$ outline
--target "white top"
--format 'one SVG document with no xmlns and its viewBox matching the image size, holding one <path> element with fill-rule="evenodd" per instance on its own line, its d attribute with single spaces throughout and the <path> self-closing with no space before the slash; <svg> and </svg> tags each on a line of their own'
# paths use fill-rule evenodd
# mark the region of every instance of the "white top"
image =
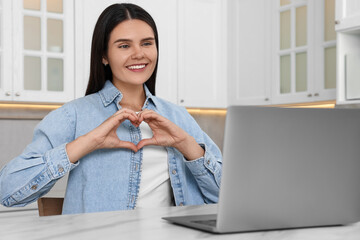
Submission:
<svg viewBox="0 0 360 240">
<path fill-rule="evenodd" d="M 143 152 L 141 172 L 141 178 L 140 187 L 136 204 L 136 209 L 143 208 L 147 208 L 162 207 L 173 206 L 172 193 L 169 174 L 168 165 L 167 152 L 164 146 L 145 146 L 142 151 Z M 149 138 L 153 136 L 152 130 L 146 122 L 142 122 L 140 125 L 142 139 Z"/>
</svg>

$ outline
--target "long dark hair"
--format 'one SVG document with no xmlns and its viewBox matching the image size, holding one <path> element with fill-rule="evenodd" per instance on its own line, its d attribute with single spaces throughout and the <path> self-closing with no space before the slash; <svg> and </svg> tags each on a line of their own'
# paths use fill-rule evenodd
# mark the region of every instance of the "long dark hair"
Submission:
<svg viewBox="0 0 360 240">
<path fill-rule="evenodd" d="M 151 15 L 142 8 L 134 4 L 126 3 L 119 4 L 114 4 L 106 8 L 99 17 L 94 29 L 92 40 L 91 52 L 90 71 L 89 80 L 85 96 L 97 92 L 102 89 L 107 79 L 108 80 L 112 80 L 112 73 L 109 65 L 105 66 L 102 63 L 102 58 L 106 55 L 108 48 L 108 43 L 112 30 L 120 23 L 126 20 L 137 19 L 145 22 L 153 29 L 158 56 L 159 55 L 158 36 L 156 25 Z M 158 59 L 153 73 L 145 83 L 151 93 L 155 96 L 155 89 Z"/>
</svg>

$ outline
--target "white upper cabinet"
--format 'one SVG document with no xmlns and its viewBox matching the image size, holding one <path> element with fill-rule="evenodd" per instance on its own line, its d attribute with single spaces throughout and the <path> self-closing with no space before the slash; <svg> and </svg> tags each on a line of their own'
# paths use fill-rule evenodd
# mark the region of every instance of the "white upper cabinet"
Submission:
<svg viewBox="0 0 360 240">
<path fill-rule="evenodd" d="M 3 54 L 1 64 L 2 73 L 1 78 L 2 88 L 1 100 L 40 102 L 65 102 L 74 98 L 74 41 L 73 26 L 74 4 L 73 0 L 14 0 L 14 1 L 2 1 L 2 21 L 1 30 Z"/>
<path fill-rule="evenodd" d="M 275 104 L 334 100 L 336 97 L 336 35 L 334 28 L 335 0 L 312 1 L 300 0 L 293 1 L 287 0 L 280 0 L 275 4 L 274 31 L 273 61 L 274 65 L 274 78 L 272 86 L 272 103 Z"/>
<path fill-rule="evenodd" d="M 346 31 L 358 29 L 360 28 L 359 21 L 360 23 L 360 1 L 358 0 L 336 0 L 336 18 L 335 16 L 336 24 L 336 31 Z"/>
<path fill-rule="evenodd" d="M 351 1 L 347 0 L 336 0 L 336 27 L 338 40 L 337 63 L 337 104 L 350 104 L 354 103 L 359 104 L 360 102 L 360 27 L 360 1 L 356 0 Z"/>
<path fill-rule="evenodd" d="M 227 101 L 226 93 L 227 83 L 227 44 L 226 1 L 220 0 L 178 0 L 179 8 L 179 15 L 178 19 L 179 23 L 178 38 L 179 38 L 178 49 L 178 96 L 179 104 L 188 107 L 208 107 L 221 108 L 226 107 Z"/>
<path fill-rule="evenodd" d="M 229 10 L 229 14 L 235 22 L 229 24 L 230 29 L 237 29 L 229 34 L 229 46 L 236 46 L 233 52 L 229 51 L 230 66 L 229 87 L 229 103 L 234 104 L 254 104 L 258 105 L 271 104 L 283 104 L 332 100 L 336 99 L 336 37 L 334 25 L 335 0 L 321 0 L 317 1 L 297 0 L 276 0 L 272 1 L 264 0 L 253 1 L 249 0 L 233 1 Z"/>
<path fill-rule="evenodd" d="M 11 10 L 10 12 L 12 1 L 0 0 L 0 100 L 11 100 L 12 90 L 12 49 L 11 44 L 12 46 L 12 41 L 11 30 L 12 32 L 11 23 Z"/>
<path fill-rule="evenodd" d="M 272 27 L 269 8 L 271 5 L 271 1 L 265 0 L 259 1 L 245 0 L 239 1 L 229 1 L 228 6 L 228 65 L 227 69 L 228 73 L 228 93 L 229 105 L 264 105 L 270 103 L 271 93 L 271 75 L 272 65 L 270 53 L 271 47 L 271 32 Z"/>
</svg>

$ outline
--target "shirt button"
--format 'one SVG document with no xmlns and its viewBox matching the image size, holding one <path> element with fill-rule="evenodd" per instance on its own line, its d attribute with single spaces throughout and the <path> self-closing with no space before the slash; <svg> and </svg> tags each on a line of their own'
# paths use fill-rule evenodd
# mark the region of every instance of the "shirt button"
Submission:
<svg viewBox="0 0 360 240">
<path fill-rule="evenodd" d="M 33 185 L 31 188 L 32 190 L 36 190 L 38 186 L 37 184 Z"/>
<path fill-rule="evenodd" d="M 174 175 L 178 172 L 175 170 L 176 169 L 172 170 L 172 174 Z"/>
<path fill-rule="evenodd" d="M 136 142 L 137 141 L 139 140 L 139 136 L 137 134 L 135 137 Z"/>
<path fill-rule="evenodd" d="M 210 160 L 208 160 L 207 162 L 208 166 L 210 164 Z"/>
<path fill-rule="evenodd" d="M 58 169 L 59 173 L 60 173 L 64 172 L 64 168 L 60 166 Z"/>
</svg>

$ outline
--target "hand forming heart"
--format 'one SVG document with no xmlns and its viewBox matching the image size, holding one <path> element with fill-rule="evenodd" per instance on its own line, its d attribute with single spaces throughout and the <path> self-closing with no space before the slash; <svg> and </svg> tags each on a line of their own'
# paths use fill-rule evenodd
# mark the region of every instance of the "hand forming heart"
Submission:
<svg viewBox="0 0 360 240">
<path fill-rule="evenodd" d="M 196 159 L 204 155 L 204 149 L 198 145 L 195 139 L 182 129 L 166 118 L 151 110 L 146 110 L 142 111 L 137 114 L 132 110 L 123 108 L 110 117 L 95 129 L 67 144 L 66 149 L 70 162 L 75 163 L 82 157 L 91 152 L 98 149 L 109 148 L 125 148 L 130 149 L 135 152 L 147 145 L 167 146 L 174 147 L 183 154 L 186 159 Z M 143 139 L 136 145 L 133 143 L 128 141 L 124 141 L 119 138 L 116 132 L 118 128 L 125 120 L 129 120 L 137 128 L 143 121 L 147 123 L 153 132 L 153 138 Z"/>
<path fill-rule="evenodd" d="M 127 148 L 136 152 L 143 147 L 147 145 L 170 146 L 175 146 L 186 139 L 187 133 L 179 127 L 167 119 L 161 116 L 157 113 L 151 110 L 146 110 L 142 111 L 137 114 L 132 110 L 124 108 L 117 112 L 105 121 L 98 127 L 89 133 L 95 141 L 96 144 L 95 149 L 106 148 Z M 137 128 L 143 121 L 147 123 L 153 132 L 153 137 L 148 139 L 142 139 L 136 146 L 133 142 L 124 141 L 118 138 L 116 131 L 120 124 L 126 120 L 129 120 Z"/>
</svg>

